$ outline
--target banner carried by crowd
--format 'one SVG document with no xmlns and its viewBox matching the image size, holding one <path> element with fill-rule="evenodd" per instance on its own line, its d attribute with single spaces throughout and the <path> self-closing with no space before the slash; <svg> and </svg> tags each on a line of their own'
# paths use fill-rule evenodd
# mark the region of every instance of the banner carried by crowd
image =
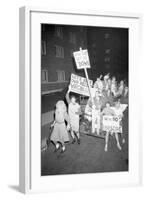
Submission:
<svg viewBox="0 0 146 200">
<path fill-rule="evenodd" d="M 89 59 L 88 50 L 86 49 L 84 50 L 83 51 L 81 47 L 80 50 L 73 53 L 75 60 L 77 68 L 78 69 L 84 69 L 85 75 L 86 78 L 73 74 L 71 74 L 70 89 L 70 91 L 77 93 L 81 95 L 88 96 L 89 98 L 85 107 L 85 113 L 84 115 L 87 120 L 92 122 L 92 130 L 93 134 L 95 132 L 99 135 L 101 130 L 106 132 L 117 133 L 122 133 L 122 123 L 123 113 L 126 109 L 128 105 L 127 103 L 128 88 L 125 83 L 123 79 L 118 83 L 115 76 L 111 77 L 110 78 L 110 73 L 97 77 L 96 81 L 93 84 L 93 81 L 89 79 L 87 69 L 91 68 Z M 104 109 L 106 114 L 102 114 Z M 121 100 L 124 101 L 121 105 Z"/>
<path fill-rule="evenodd" d="M 90 96 L 88 87 L 86 78 L 73 74 L 71 74 L 71 79 L 70 83 L 71 91 L 82 95 L 89 96 Z M 93 81 L 91 80 L 89 80 L 89 82 L 92 88 L 93 84 Z"/>
</svg>

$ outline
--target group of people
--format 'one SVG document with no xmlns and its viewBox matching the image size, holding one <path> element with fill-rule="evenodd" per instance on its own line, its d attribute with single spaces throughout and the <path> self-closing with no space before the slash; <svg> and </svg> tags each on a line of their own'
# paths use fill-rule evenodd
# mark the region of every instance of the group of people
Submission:
<svg viewBox="0 0 146 200">
<path fill-rule="evenodd" d="M 65 102 L 62 100 L 58 101 L 56 105 L 55 114 L 55 119 L 52 125 L 54 128 L 51 135 L 50 139 L 55 145 L 55 152 L 57 152 L 61 147 L 61 153 L 62 153 L 66 150 L 65 145 L 65 143 L 69 141 L 70 139 L 68 132 L 70 131 L 72 139 L 72 144 L 73 144 L 77 141 L 78 144 L 80 144 L 80 138 L 79 127 L 80 115 L 82 114 L 81 112 L 81 108 L 75 96 L 74 95 L 70 96 L 69 97 L 70 89 L 70 85 L 69 87 L 66 96 L 66 100 L 68 104 L 68 106 L 66 106 Z"/>
<path fill-rule="evenodd" d="M 102 120 L 104 115 L 109 116 L 116 116 L 120 118 L 121 127 L 120 133 L 122 133 L 123 132 L 122 127 L 122 123 L 123 113 L 126 109 L 128 105 L 128 88 L 124 81 L 122 80 L 118 83 L 115 77 L 110 78 L 110 77 L 109 73 L 102 78 L 102 76 L 98 77 L 93 86 L 91 89 L 91 97 L 89 98 L 85 108 L 85 118 L 92 122 L 92 133 L 97 133 L 95 134 L 100 135 L 100 132 L 103 131 L 103 123 L 102 125 L 103 120 Z M 113 135 L 113 130 L 108 130 L 110 131 L 106 131 L 105 138 L 105 151 L 109 150 L 108 149 L 108 144 L 109 134 Z M 117 146 L 121 151 L 121 147 L 119 141 L 119 133 L 115 131 L 114 134 L 117 142 Z M 125 138 L 123 136 L 122 142 L 124 143 L 125 142 Z M 124 136 L 124 133 L 120 135 Z"/>
<path fill-rule="evenodd" d="M 72 139 L 72 143 L 75 143 L 77 141 L 78 144 L 80 144 L 80 135 L 79 131 L 80 119 L 80 115 L 84 115 L 87 120 L 91 122 L 92 126 L 92 133 L 99 135 L 102 130 L 103 132 L 102 125 L 102 118 L 104 115 L 109 116 L 118 116 L 121 120 L 121 134 L 122 132 L 122 123 L 123 113 L 127 107 L 128 101 L 128 88 L 123 80 L 118 83 L 115 77 L 110 78 L 110 74 L 106 74 L 103 78 L 103 76 L 98 77 L 94 84 L 90 89 L 91 96 L 89 98 L 85 107 L 84 114 L 81 110 L 81 105 L 77 101 L 76 97 L 74 95 L 68 96 L 71 91 L 70 85 L 66 95 L 66 100 L 69 106 L 66 106 L 65 102 L 61 100 L 57 102 L 56 106 L 54 123 L 51 125 L 54 127 L 51 135 L 50 139 L 55 145 L 55 152 L 61 149 L 62 154 L 66 150 L 65 146 L 65 142 L 68 142 L 70 138 L 68 132 L 70 132 Z M 104 150 L 107 151 L 108 147 L 109 135 L 115 135 L 116 140 L 118 149 L 121 150 L 119 139 L 119 133 L 112 130 L 108 130 L 105 134 L 105 146 Z M 125 142 L 124 136 L 122 142 Z"/>
</svg>

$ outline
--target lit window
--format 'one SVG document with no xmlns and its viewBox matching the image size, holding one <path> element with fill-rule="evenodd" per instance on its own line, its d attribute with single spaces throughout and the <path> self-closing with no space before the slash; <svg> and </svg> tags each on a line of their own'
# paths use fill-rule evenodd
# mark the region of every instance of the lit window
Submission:
<svg viewBox="0 0 146 200">
<path fill-rule="evenodd" d="M 80 44 L 81 42 L 81 47 L 84 47 L 84 40 L 81 40 Z"/>
<path fill-rule="evenodd" d="M 92 47 L 95 48 L 96 46 L 95 42 L 94 44 L 93 42 Z"/>
<path fill-rule="evenodd" d="M 108 64 L 106 64 L 105 67 L 106 69 L 110 69 L 110 65 Z"/>
<path fill-rule="evenodd" d="M 42 55 L 46 55 L 46 41 L 42 41 L 41 44 L 41 51 Z"/>
<path fill-rule="evenodd" d="M 76 44 L 76 37 L 75 33 L 70 32 L 70 42 L 74 44 Z"/>
<path fill-rule="evenodd" d="M 58 26 L 55 26 L 55 36 L 61 38 L 63 38 L 63 32 L 62 27 Z"/>
<path fill-rule="evenodd" d="M 59 58 L 64 58 L 64 48 L 60 46 L 56 45 L 55 46 L 55 56 Z"/>
<path fill-rule="evenodd" d="M 58 80 L 56 81 L 60 82 L 64 82 L 65 80 L 65 71 L 58 70 L 57 73 Z"/>
<path fill-rule="evenodd" d="M 110 54 L 111 50 L 112 49 L 105 49 L 105 52 L 106 54 Z"/>
<path fill-rule="evenodd" d="M 84 27 L 82 25 L 80 28 L 81 33 L 82 32 L 84 31 Z"/>
<path fill-rule="evenodd" d="M 110 57 L 105 57 L 104 61 L 106 62 L 110 62 Z"/>
<path fill-rule="evenodd" d="M 48 82 L 48 71 L 46 70 L 42 70 L 41 77 L 41 79 L 43 83 Z"/>
<path fill-rule="evenodd" d="M 109 33 L 105 33 L 104 36 L 105 39 L 109 39 L 110 38 L 110 34 Z"/>
</svg>

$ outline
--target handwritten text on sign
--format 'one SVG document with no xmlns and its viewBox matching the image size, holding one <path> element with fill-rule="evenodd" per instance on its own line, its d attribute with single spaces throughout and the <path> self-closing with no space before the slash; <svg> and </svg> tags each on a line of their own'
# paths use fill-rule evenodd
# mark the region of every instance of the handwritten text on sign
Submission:
<svg viewBox="0 0 146 200">
<path fill-rule="evenodd" d="M 88 87 L 86 78 L 73 74 L 71 74 L 71 79 L 70 83 L 71 91 L 82 95 L 89 96 L 90 96 L 89 92 L 89 88 Z M 93 85 L 93 81 L 91 80 L 89 80 L 89 82 L 91 86 Z"/>
<path fill-rule="evenodd" d="M 121 119 L 117 116 L 105 116 L 107 115 L 103 116 L 103 131 L 115 132 L 122 133 Z"/>
<path fill-rule="evenodd" d="M 85 50 L 78 51 L 73 53 L 77 67 L 77 69 L 90 68 L 90 63 L 87 49 Z"/>
</svg>

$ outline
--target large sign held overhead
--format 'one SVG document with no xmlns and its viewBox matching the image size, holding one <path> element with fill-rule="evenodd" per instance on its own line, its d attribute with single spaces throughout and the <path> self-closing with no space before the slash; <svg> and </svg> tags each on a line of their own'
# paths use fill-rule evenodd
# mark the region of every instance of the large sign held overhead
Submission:
<svg viewBox="0 0 146 200">
<path fill-rule="evenodd" d="M 70 91 L 83 95 L 88 96 L 90 96 L 89 89 L 88 87 L 86 78 L 73 74 L 71 74 L 70 89 Z M 89 80 L 89 82 L 91 86 L 93 85 L 93 81 L 91 80 Z"/>
<path fill-rule="evenodd" d="M 87 49 L 85 50 L 81 50 L 73 53 L 75 60 L 77 68 L 77 69 L 81 69 L 90 68 L 90 63 Z"/>
<path fill-rule="evenodd" d="M 105 116 L 107 115 L 103 116 L 103 131 L 110 132 L 115 132 L 122 133 L 121 118 L 120 118 L 117 116 Z"/>
</svg>

